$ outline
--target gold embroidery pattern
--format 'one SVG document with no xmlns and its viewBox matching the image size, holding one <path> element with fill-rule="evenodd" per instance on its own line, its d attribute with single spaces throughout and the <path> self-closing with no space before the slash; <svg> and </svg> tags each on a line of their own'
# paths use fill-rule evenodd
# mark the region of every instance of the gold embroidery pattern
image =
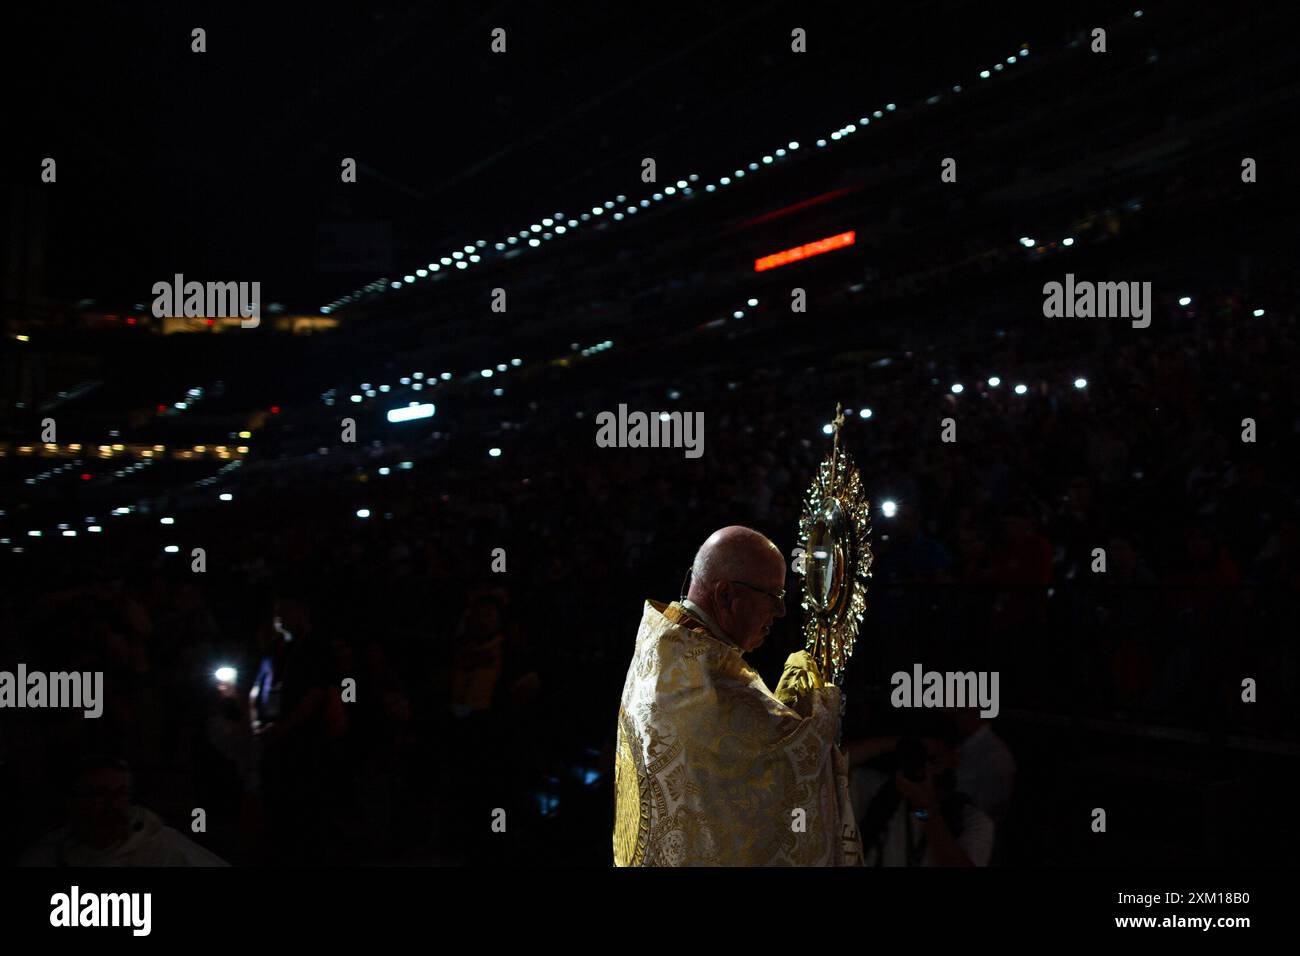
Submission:
<svg viewBox="0 0 1300 956">
<path fill-rule="evenodd" d="M 616 783 L 615 862 L 620 865 L 831 865 L 854 862 L 856 833 L 834 741 L 838 727 L 839 688 L 802 685 L 798 712 L 778 700 L 734 648 L 704 632 L 689 630 L 665 617 L 663 605 L 647 602 L 620 707 Z M 797 833 L 791 825 L 795 810 L 804 810 L 805 827 Z"/>
<path fill-rule="evenodd" d="M 614 837 L 614 860 L 616 866 L 643 866 L 650 827 L 651 809 L 648 791 L 649 779 L 629 743 L 626 715 L 620 712 L 615 770 L 616 818 Z"/>
</svg>

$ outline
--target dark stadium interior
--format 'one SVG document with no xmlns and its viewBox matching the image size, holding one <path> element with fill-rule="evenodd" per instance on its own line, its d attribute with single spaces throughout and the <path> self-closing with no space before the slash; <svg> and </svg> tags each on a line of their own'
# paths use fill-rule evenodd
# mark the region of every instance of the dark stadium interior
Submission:
<svg viewBox="0 0 1300 956">
<path fill-rule="evenodd" d="M 837 401 L 873 506 L 875 565 L 859 647 L 848 671 L 845 740 L 907 730 L 888 702 L 890 673 L 913 666 L 1000 671 L 998 730 L 1019 767 L 997 862 L 1021 866 L 1238 863 L 1285 859 L 1300 846 L 1295 820 L 1256 812 L 1296 778 L 1299 411 L 1295 167 L 1300 80 L 1285 6 L 1130 4 L 1008 6 L 999 16 L 956 0 L 883 13 L 865 4 L 806 14 L 796 3 L 751 4 L 744 13 L 575 6 L 385 4 L 330 25 L 212 15 L 208 58 L 194 65 L 187 18 L 166 9 L 92 21 L 69 33 L 54 72 L 7 120 L 6 180 L 0 404 L 0 665 L 104 671 L 105 715 L 8 710 L 0 722 L 0 858 L 10 862 L 61 819 L 63 778 L 79 754 L 110 753 L 130 762 L 139 800 L 176 828 L 207 808 L 203 845 L 234 864 L 609 864 L 615 719 L 643 601 L 675 599 L 695 548 L 718 526 L 751 524 L 789 553 Z M 287 824 L 248 776 L 254 741 L 242 705 L 278 623 L 298 641 L 290 664 L 300 694 L 356 677 L 357 701 L 300 728 L 278 800 L 303 809 Z M 257 328 L 154 318 L 151 287 L 173 277 L 261 281 L 269 307 Z M 1043 284 L 1075 277 L 1152 284 L 1152 321 L 1043 317 Z M 705 413 L 705 451 L 597 447 L 595 416 L 618 408 Z M 802 636 L 795 606 L 751 661 L 771 687 Z M 505 652 L 477 704 L 453 703 L 454 688 L 476 680 L 475 639 L 501 632 Z M 757 258 L 852 231 L 852 245 L 762 272 Z M 1125 840 L 1090 840 L 1088 812 L 1104 805 Z M 496 806 L 511 811 L 509 842 L 476 825 Z M 62 28 L 27 12 L 18 21 L 36 43 Z M 512 55 L 492 60 L 487 35 L 507 25 Z M 427 401 L 433 416 L 395 423 L 385 413 Z M 57 190 L 34 175 L 42 156 L 59 157 Z M 791 27 L 807 27 L 811 53 L 790 55 Z M 1107 26 L 1110 53 L 1088 53 L 1092 27 Z M 358 157 L 358 184 L 338 181 L 344 156 Z M 958 182 L 940 181 L 944 157 L 958 158 Z M 642 158 L 657 159 L 658 182 L 641 182 Z M 1257 160 L 1259 182 L 1242 183 L 1242 158 Z M 216 667 L 236 668 L 234 687 L 217 687 Z M 1245 677 L 1258 680 L 1258 702 L 1241 701 Z M 950 415 L 958 440 L 938 440 Z"/>
</svg>

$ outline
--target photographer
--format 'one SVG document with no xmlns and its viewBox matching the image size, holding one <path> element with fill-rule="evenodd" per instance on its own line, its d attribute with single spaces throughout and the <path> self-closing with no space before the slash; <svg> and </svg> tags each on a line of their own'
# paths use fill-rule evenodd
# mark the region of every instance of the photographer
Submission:
<svg viewBox="0 0 1300 956">
<path fill-rule="evenodd" d="M 992 855 L 994 828 L 992 820 L 956 788 L 956 769 L 959 757 L 959 734 L 950 720 L 938 715 L 925 719 L 914 736 L 899 738 L 895 750 L 897 769 L 892 779 L 883 784 L 861 814 L 860 824 L 866 866 L 987 866 Z"/>
</svg>

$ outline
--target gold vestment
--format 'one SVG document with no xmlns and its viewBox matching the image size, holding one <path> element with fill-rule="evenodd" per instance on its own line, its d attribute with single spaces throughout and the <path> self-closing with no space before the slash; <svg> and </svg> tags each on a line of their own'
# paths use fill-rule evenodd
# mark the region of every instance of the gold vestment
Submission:
<svg viewBox="0 0 1300 956">
<path fill-rule="evenodd" d="M 775 696 L 743 658 L 738 648 L 715 637 L 680 605 L 647 601 L 620 704 L 615 773 L 616 815 L 613 842 L 615 865 L 757 866 L 770 865 L 861 865 L 862 850 L 848 794 L 846 760 L 836 744 L 840 718 L 840 688 L 825 684 L 805 651 L 790 655 Z"/>
</svg>

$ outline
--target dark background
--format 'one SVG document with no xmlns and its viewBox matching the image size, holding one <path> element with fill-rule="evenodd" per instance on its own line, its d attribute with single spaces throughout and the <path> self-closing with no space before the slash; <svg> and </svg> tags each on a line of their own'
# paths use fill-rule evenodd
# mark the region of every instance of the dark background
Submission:
<svg viewBox="0 0 1300 956">
<path fill-rule="evenodd" d="M 1003 862 L 1025 865 L 1270 863 L 1297 843 L 1292 820 L 1255 811 L 1285 799 L 1296 773 L 1296 582 L 1295 62 L 1283 5 L 1202 10 L 1180 5 L 998 6 L 950 2 L 889 7 L 769 3 L 736 9 L 393 3 L 327 16 L 154 9 L 18 12 L 6 44 L 4 341 L 0 348 L 0 664 L 105 670 L 110 705 L 100 721 L 7 710 L 0 721 L 9 856 L 60 820 L 59 775 L 79 752 L 107 749 L 132 761 L 141 800 L 182 830 L 193 806 L 209 807 L 208 846 L 235 862 L 609 863 L 613 723 L 642 600 L 674 598 L 696 547 L 719 525 L 752 523 L 788 551 L 836 401 L 853 410 L 844 434 L 873 502 L 898 501 L 898 517 L 875 516 L 878 564 L 850 677 L 847 737 L 899 730 L 885 703 L 892 671 L 976 667 L 1001 671 L 1001 734 L 1020 765 Z M 310 638 L 291 669 L 299 688 L 359 681 L 346 732 L 306 728 L 291 840 L 230 757 L 254 746 L 212 684 L 216 664 L 237 663 L 245 693 L 278 615 Z M 152 285 L 179 272 L 199 281 L 260 281 L 271 313 L 259 329 L 166 334 L 149 312 Z M 1042 285 L 1069 272 L 1094 281 L 1153 282 L 1153 322 L 1042 318 Z M 595 447 L 595 415 L 618 407 L 705 412 L 705 454 Z M 463 723 L 449 705 L 473 665 L 476 628 L 506 635 L 490 706 Z M 853 247 L 761 274 L 754 258 L 849 230 Z M 771 685 L 800 636 L 795 609 L 752 660 Z M 504 240 L 559 212 L 581 224 L 533 248 Z M 482 261 L 404 282 L 403 277 L 470 244 Z M 327 310 L 338 328 L 297 336 L 273 321 Z M 433 419 L 393 426 L 383 412 L 419 399 L 437 404 Z M 487 809 L 511 809 L 510 840 L 486 840 Z M 59 448 L 41 447 L 42 418 L 58 421 Z M 1107 27 L 1109 53 L 1088 52 L 1091 27 Z M 1094 806 L 1110 808 L 1109 833 L 1088 831 Z M 43 157 L 58 159 L 58 184 L 38 181 Z M 1107 548 L 1108 574 L 1090 573 L 1091 548 Z M 339 182 L 342 157 L 358 159 L 358 183 Z M 792 27 L 808 30 L 808 54 L 790 53 Z M 1240 702 L 1242 678 L 1259 680 L 1259 703 Z M 206 28 L 208 53 L 190 53 L 191 27 Z M 489 53 L 493 27 L 508 30 L 508 53 Z M 341 417 L 356 418 L 358 442 L 339 442 Z M 940 183 L 940 160 L 957 158 L 958 182 Z M 789 312 L 791 288 L 807 290 L 808 313 Z M 1258 160 L 1259 182 L 1241 183 L 1242 157 Z M 953 416 L 959 441 L 940 443 L 939 420 Z M 639 181 L 645 156 L 658 161 L 658 184 Z M 206 549 L 208 571 L 190 572 L 190 548 Z M 492 289 L 508 290 L 508 312 L 489 310 Z M 1244 417 L 1258 422 L 1257 443 L 1239 440 Z M 490 572 L 495 547 L 507 550 L 507 573 Z M 652 199 L 680 179 L 692 192 Z"/>
</svg>

